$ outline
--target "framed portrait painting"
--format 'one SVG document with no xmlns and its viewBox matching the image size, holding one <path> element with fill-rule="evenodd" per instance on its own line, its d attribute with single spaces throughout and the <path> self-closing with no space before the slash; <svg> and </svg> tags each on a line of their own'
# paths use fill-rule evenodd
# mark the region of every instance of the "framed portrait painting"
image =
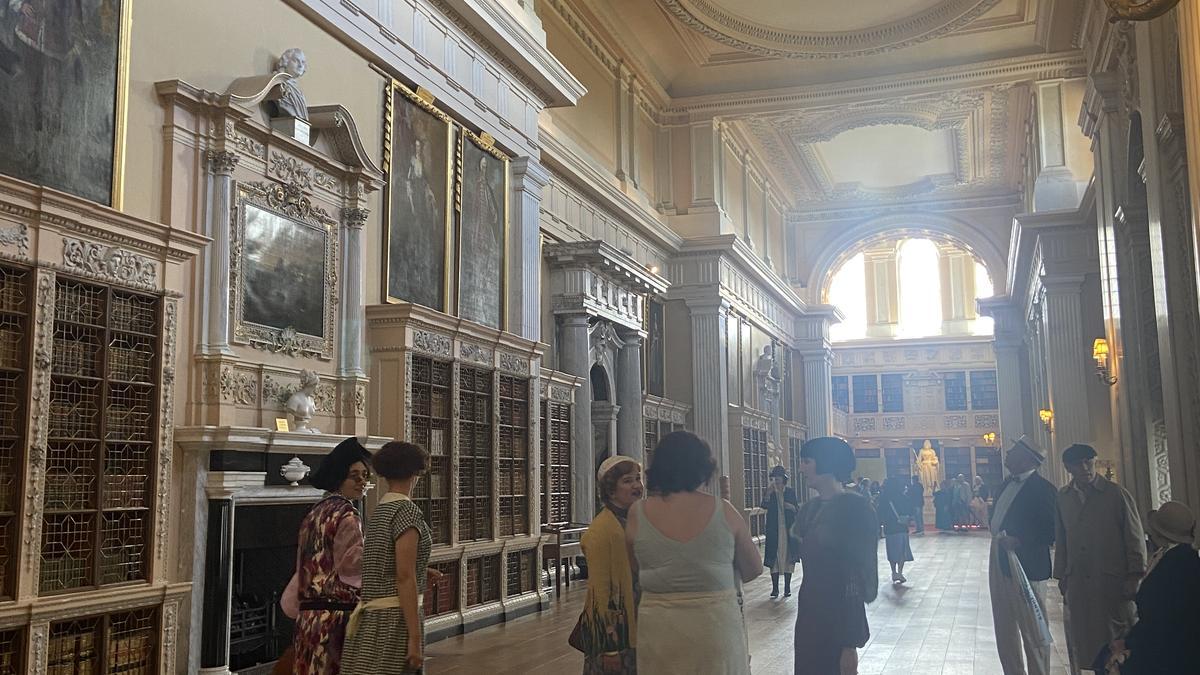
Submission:
<svg viewBox="0 0 1200 675">
<path fill-rule="evenodd" d="M 295 356 L 332 358 L 336 291 L 337 223 L 311 204 L 306 197 L 279 184 L 249 183 L 239 186 L 238 217 L 231 265 L 232 287 L 234 291 L 234 341 Z"/>
<path fill-rule="evenodd" d="M 464 130 L 461 134 L 460 208 L 458 234 L 458 316 L 494 328 L 504 329 L 507 224 L 508 158 L 485 140 Z"/>
<path fill-rule="evenodd" d="M 127 90 L 131 0 L 4 0 L 0 2 L 0 149 L 0 173 L 58 190 L 120 209 Z"/>
<path fill-rule="evenodd" d="M 452 203 L 451 198 L 455 128 L 449 117 L 426 100 L 397 82 L 392 82 L 387 92 L 386 129 L 390 131 L 390 139 L 385 132 L 385 169 L 388 175 L 387 200 L 389 214 L 384 251 L 384 298 L 390 302 L 412 302 L 440 311 L 448 311 L 449 287 L 447 271 L 451 264 Z"/>
</svg>

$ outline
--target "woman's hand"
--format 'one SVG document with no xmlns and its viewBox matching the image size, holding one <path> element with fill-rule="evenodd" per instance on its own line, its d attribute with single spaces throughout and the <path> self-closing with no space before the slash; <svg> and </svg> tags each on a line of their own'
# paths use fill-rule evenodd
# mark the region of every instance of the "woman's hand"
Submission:
<svg viewBox="0 0 1200 675">
<path fill-rule="evenodd" d="M 427 583 L 438 583 L 446 576 L 441 572 L 435 568 L 431 567 L 427 567 L 426 571 L 427 577 Z"/>
<path fill-rule="evenodd" d="M 418 670 L 422 668 L 423 662 L 423 658 L 422 641 L 420 635 L 411 635 L 408 637 L 407 650 L 407 668 L 411 670 Z"/>
</svg>

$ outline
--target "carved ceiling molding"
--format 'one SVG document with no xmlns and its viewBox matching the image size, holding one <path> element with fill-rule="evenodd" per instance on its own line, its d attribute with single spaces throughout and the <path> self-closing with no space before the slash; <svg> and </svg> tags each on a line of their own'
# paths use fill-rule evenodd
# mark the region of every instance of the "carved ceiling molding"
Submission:
<svg viewBox="0 0 1200 675">
<path fill-rule="evenodd" d="M 691 29 L 715 41 L 742 51 L 768 57 L 802 59 L 834 59 L 878 54 L 906 47 L 949 34 L 965 26 L 997 5 L 1000 0 L 945 0 L 932 7 L 895 22 L 860 30 L 836 32 L 812 32 L 792 31 L 764 25 L 733 15 L 709 0 L 658 0 L 659 4 L 671 15 Z"/>
<path fill-rule="evenodd" d="M 1015 123 L 1009 105 L 1012 85 L 1002 84 L 987 88 L 877 100 L 854 104 L 794 110 L 775 114 L 744 117 L 737 122 L 754 142 L 757 151 L 786 180 L 791 191 L 802 202 L 874 202 L 909 199 L 934 194 L 956 195 L 1013 184 L 1017 180 L 1011 171 L 1008 149 Z M 828 141 L 849 130 L 880 125 L 907 125 L 930 131 L 947 130 L 955 135 L 955 169 L 953 173 L 924 176 L 914 182 L 893 188 L 875 189 L 852 183 L 833 183 L 817 152 L 814 144 Z"/>
</svg>

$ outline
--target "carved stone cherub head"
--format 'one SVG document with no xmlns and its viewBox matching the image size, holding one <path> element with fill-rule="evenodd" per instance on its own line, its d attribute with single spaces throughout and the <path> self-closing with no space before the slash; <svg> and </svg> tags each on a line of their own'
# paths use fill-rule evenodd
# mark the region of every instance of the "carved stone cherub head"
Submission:
<svg viewBox="0 0 1200 675">
<path fill-rule="evenodd" d="M 300 371 L 300 390 L 310 395 L 313 393 L 320 382 L 320 377 L 316 372 L 306 369 Z"/>
</svg>

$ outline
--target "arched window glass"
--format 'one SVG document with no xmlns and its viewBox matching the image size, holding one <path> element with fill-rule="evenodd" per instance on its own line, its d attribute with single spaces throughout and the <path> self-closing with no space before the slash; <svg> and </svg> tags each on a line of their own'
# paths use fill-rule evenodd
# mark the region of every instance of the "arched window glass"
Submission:
<svg viewBox="0 0 1200 675">
<path fill-rule="evenodd" d="M 831 328 L 831 340 L 842 341 L 865 338 L 867 321 L 865 299 L 865 281 L 864 254 L 860 252 L 848 260 L 833 277 L 829 291 L 828 302 L 839 308 L 845 319 Z"/>
<path fill-rule="evenodd" d="M 914 338 L 941 334 L 942 315 L 939 260 L 937 246 L 929 239 L 908 239 L 901 244 L 898 254 L 899 316 L 898 338 Z"/>
<path fill-rule="evenodd" d="M 994 288 L 990 277 L 986 269 L 982 264 L 977 262 L 975 265 L 975 284 L 976 298 L 987 298 L 994 296 Z M 994 328 L 994 321 L 992 317 L 979 315 L 974 323 L 972 332 L 976 335 L 992 335 Z"/>
</svg>

